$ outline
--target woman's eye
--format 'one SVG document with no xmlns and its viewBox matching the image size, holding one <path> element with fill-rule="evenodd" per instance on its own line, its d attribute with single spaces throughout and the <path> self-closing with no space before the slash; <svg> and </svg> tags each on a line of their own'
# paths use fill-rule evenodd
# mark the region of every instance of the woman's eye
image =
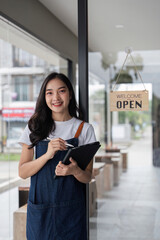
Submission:
<svg viewBox="0 0 160 240">
<path fill-rule="evenodd" d="M 53 93 L 51 92 L 47 92 L 47 95 L 51 95 Z"/>
<path fill-rule="evenodd" d="M 63 93 L 65 92 L 65 90 L 61 90 L 58 92 Z"/>
</svg>

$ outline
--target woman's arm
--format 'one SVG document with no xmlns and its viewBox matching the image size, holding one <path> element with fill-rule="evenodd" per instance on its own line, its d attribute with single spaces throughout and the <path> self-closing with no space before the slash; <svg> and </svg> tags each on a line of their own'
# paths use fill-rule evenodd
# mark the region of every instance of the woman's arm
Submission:
<svg viewBox="0 0 160 240">
<path fill-rule="evenodd" d="M 83 170 L 78 166 L 76 161 L 71 158 L 70 157 L 71 164 L 67 165 L 65 165 L 60 161 L 56 168 L 55 172 L 57 176 L 61 176 L 72 175 L 79 181 L 83 183 L 89 183 L 91 181 L 92 175 L 93 164 L 93 160 L 89 163 L 85 170 Z"/>
<path fill-rule="evenodd" d="M 34 149 L 28 149 L 29 146 L 27 144 L 23 144 L 22 147 L 22 152 L 20 157 L 19 168 L 19 176 L 24 179 L 28 178 L 28 177 L 32 176 L 38 172 L 47 162 L 49 160 L 54 157 L 55 153 L 59 150 L 66 150 L 66 147 L 65 142 L 63 139 L 59 138 L 58 139 L 54 139 L 48 143 L 48 148 L 46 153 L 33 161 L 34 151 Z"/>
<path fill-rule="evenodd" d="M 19 164 L 19 176 L 24 179 L 25 179 L 37 173 L 45 164 L 48 160 L 45 155 L 44 155 L 37 159 L 33 161 L 32 162 L 34 154 L 34 149 L 28 149 L 29 146 L 27 144 L 23 144 L 22 147 L 22 151 Z"/>
<path fill-rule="evenodd" d="M 91 181 L 92 177 L 93 161 L 92 159 L 91 161 L 88 165 L 85 170 L 82 170 L 82 169 L 78 167 L 77 170 L 77 171 L 74 175 L 75 178 L 79 181 L 83 183 L 89 183 Z"/>
</svg>

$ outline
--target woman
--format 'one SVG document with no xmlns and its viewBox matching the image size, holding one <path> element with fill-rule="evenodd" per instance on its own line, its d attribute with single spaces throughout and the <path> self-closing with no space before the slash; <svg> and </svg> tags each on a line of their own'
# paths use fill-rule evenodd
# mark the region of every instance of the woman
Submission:
<svg viewBox="0 0 160 240">
<path fill-rule="evenodd" d="M 96 141 L 93 128 L 89 123 L 85 123 L 78 118 L 79 110 L 76 104 L 75 95 L 71 84 L 69 80 L 65 75 L 58 73 L 52 73 L 47 76 L 42 85 L 36 105 L 35 112 L 29 121 L 19 141 L 22 146 L 22 151 L 19 164 L 19 176 L 24 179 L 31 176 L 31 183 L 27 208 L 27 227 L 26 231 L 28 240 L 87 240 L 86 227 L 85 190 L 85 184 L 91 180 L 92 168 L 93 162 L 92 160 L 85 170 L 81 170 L 74 159 L 70 159 L 70 165 L 64 165 L 61 161 L 64 157 L 67 151 L 66 142 L 75 146 L 90 143 Z M 34 151 L 35 149 L 35 160 L 33 161 Z M 47 137 L 53 139 L 48 142 Z M 54 178 L 55 173 L 59 177 Z"/>
</svg>

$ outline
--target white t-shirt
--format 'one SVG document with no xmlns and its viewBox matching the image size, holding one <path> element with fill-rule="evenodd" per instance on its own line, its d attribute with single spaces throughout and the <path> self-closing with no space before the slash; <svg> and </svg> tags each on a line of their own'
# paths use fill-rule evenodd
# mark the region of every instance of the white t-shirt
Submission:
<svg viewBox="0 0 160 240">
<path fill-rule="evenodd" d="M 74 137 L 80 124 L 82 121 L 73 117 L 73 118 L 67 121 L 55 121 L 55 129 L 48 137 L 53 139 L 56 138 L 61 138 L 65 140 L 69 139 Z M 79 141 L 79 146 L 82 145 L 89 143 L 95 142 L 96 140 L 96 139 L 93 127 L 91 124 L 85 122 L 82 129 L 80 136 L 78 137 Z M 30 131 L 27 124 L 21 136 L 18 141 L 19 144 L 22 145 L 24 143 L 28 145 L 32 144 L 31 143 L 29 136 L 30 135 Z"/>
</svg>

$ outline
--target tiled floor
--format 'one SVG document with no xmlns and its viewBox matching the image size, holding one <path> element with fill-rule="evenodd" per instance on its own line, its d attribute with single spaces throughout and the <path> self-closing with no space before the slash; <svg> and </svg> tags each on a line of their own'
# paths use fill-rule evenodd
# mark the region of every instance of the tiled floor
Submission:
<svg viewBox="0 0 160 240">
<path fill-rule="evenodd" d="M 151 158 L 152 154 L 151 149 L 151 129 L 148 129 L 144 138 L 138 141 L 135 141 L 129 149 L 129 167 L 127 172 L 121 175 L 119 186 L 113 188 L 113 190 L 105 193 L 102 199 L 97 199 L 98 205 L 98 209 L 96 214 L 90 218 L 90 239 L 93 240 L 160 240 L 160 169 L 152 167 Z"/>
</svg>

